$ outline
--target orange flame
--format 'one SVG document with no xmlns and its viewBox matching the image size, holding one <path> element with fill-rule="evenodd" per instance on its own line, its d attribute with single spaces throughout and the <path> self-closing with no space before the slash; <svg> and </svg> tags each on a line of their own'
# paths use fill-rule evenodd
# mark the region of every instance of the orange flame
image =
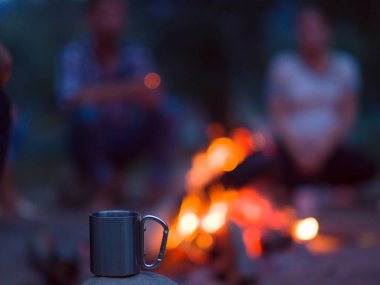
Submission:
<svg viewBox="0 0 380 285">
<path fill-rule="evenodd" d="M 221 203 L 216 203 L 212 205 L 211 206 L 209 212 L 203 219 L 201 223 L 201 228 L 205 231 L 209 233 L 214 233 L 221 229 L 224 225 L 226 221 L 226 217 L 228 208 L 227 204 L 220 202 Z"/>
<path fill-rule="evenodd" d="M 292 227 L 294 216 L 294 210 L 289 208 L 281 210 L 275 208 L 269 201 L 254 189 L 249 187 L 237 190 L 229 189 L 224 189 L 222 185 L 214 185 L 211 189 L 207 199 L 202 189 L 211 181 L 225 172 L 234 170 L 245 158 L 253 152 L 262 149 L 266 143 L 263 134 L 252 134 L 248 129 L 240 128 L 233 131 L 231 138 L 219 135 L 224 133 L 220 125 L 212 125 L 210 132 L 213 139 L 208 148 L 195 154 L 192 160 L 192 165 L 186 176 L 186 189 L 188 193 L 183 200 L 179 213 L 171 228 L 168 243 L 168 248 L 173 249 L 184 243 L 191 256 L 191 246 L 196 246 L 198 250 L 207 250 L 213 246 L 214 242 L 213 234 L 221 230 L 228 221 L 234 222 L 242 229 L 243 237 L 247 252 L 251 257 L 258 257 L 262 254 L 261 239 L 263 231 L 269 229 L 285 231 Z M 293 237 L 298 240 L 310 240 L 318 234 L 318 223 L 314 218 L 308 220 L 300 221 L 296 223 L 293 229 Z"/>
<path fill-rule="evenodd" d="M 225 137 L 221 137 L 223 138 L 218 138 L 213 141 L 207 150 L 207 155 L 208 163 L 211 169 L 218 171 L 225 171 L 225 172 L 234 170 L 238 164 L 244 159 L 244 154 L 240 148 L 230 139 Z"/>
<path fill-rule="evenodd" d="M 208 249 L 213 245 L 214 241 L 212 235 L 204 233 L 203 233 L 199 235 L 196 240 L 196 244 L 199 248 L 204 249 Z"/>
<path fill-rule="evenodd" d="M 180 218 L 178 230 L 181 235 L 185 236 L 189 236 L 193 234 L 198 227 L 199 223 L 199 219 L 196 214 L 192 213 L 186 213 Z"/>
</svg>

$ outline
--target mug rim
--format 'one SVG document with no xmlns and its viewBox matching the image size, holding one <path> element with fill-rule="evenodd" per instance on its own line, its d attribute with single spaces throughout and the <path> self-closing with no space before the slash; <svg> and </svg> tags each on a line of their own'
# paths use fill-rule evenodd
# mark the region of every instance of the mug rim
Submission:
<svg viewBox="0 0 380 285">
<path fill-rule="evenodd" d="M 93 212 L 90 216 L 90 217 L 100 219 L 119 219 L 126 218 L 139 217 L 140 215 L 140 213 L 134 211 L 124 210 L 100 210 L 102 211 Z"/>
</svg>

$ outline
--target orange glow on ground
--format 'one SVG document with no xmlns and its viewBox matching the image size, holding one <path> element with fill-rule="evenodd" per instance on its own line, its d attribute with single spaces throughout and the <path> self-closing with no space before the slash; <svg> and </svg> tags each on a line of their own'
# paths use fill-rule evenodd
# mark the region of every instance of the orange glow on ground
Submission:
<svg viewBox="0 0 380 285">
<path fill-rule="evenodd" d="M 306 244 L 307 249 L 314 254 L 319 255 L 327 254 L 338 251 L 343 245 L 342 246 L 342 241 L 340 241 L 337 237 L 333 237 L 327 236 L 319 235 L 314 239 Z"/>
<path fill-rule="evenodd" d="M 161 84 L 161 79 L 160 75 L 154 72 L 150 72 L 152 73 L 148 73 L 144 78 L 144 85 L 149 89 L 157 89 Z"/>
</svg>

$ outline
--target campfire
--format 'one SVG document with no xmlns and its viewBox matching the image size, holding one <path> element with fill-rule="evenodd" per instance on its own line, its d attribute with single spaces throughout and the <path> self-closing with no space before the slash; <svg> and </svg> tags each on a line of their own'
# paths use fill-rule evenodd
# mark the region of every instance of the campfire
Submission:
<svg viewBox="0 0 380 285">
<path fill-rule="evenodd" d="M 240 230 L 246 253 L 253 259 L 258 258 L 263 254 L 263 239 L 268 232 L 277 233 L 288 237 L 296 242 L 306 242 L 313 239 L 317 236 L 319 227 L 316 219 L 312 217 L 302 220 L 297 220 L 297 214 L 294 209 L 288 206 L 280 208 L 252 186 L 247 186 L 241 189 L 225 189 L 220 183 L 215 183 L 209 188 L 210 182 L 215 181 L 225 172 L 233 171 L 247 156 L 257 151 L 263 150 L 266 142 L 262 134 L 252 132 L 245 128 L 236 128 L 229 136 L 223 135 L 214 135 L 207 148 L 197 153 L 193 157 L 191 167 L 187 173 L 186 180 L 186 194 L 182 201 L 181 207 L 172 224 L 168 242 L 168 251 L 180 250 L 186 254 L 188 258 L 195 262 L 202 263 L 215 246 L 218 235 L 224 235 L 229 224 L 235 224 Z M 207 185 L 209 191 L 204 191 Z"/>
</svg>

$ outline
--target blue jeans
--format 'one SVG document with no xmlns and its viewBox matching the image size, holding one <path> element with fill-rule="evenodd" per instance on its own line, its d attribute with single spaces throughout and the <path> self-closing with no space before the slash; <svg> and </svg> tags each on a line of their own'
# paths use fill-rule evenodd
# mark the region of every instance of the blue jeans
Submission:
<svg viewBox="0 0 380 285">
<path fill-rule="evenodd" d="M 99 185 L 106 185 L 111 182 L 118 170 L 123 168 L 141 154 L 147 154 L 151 162 L 152 170 L 150 174 L 151 178 L 157 183 L 162 183 L 165 177 L 169 162 L 170 152 L 173 140 L 172 135 L 171 121 L 162 110 L 146 110 L 133 106 L 127 106 L 118 114 L 106 112 L 100 108 L 85 108 L 79 109 L 73 114 L 71 122 L 70 139 L 70 154 L 81 177 Z"/>
</svg>

